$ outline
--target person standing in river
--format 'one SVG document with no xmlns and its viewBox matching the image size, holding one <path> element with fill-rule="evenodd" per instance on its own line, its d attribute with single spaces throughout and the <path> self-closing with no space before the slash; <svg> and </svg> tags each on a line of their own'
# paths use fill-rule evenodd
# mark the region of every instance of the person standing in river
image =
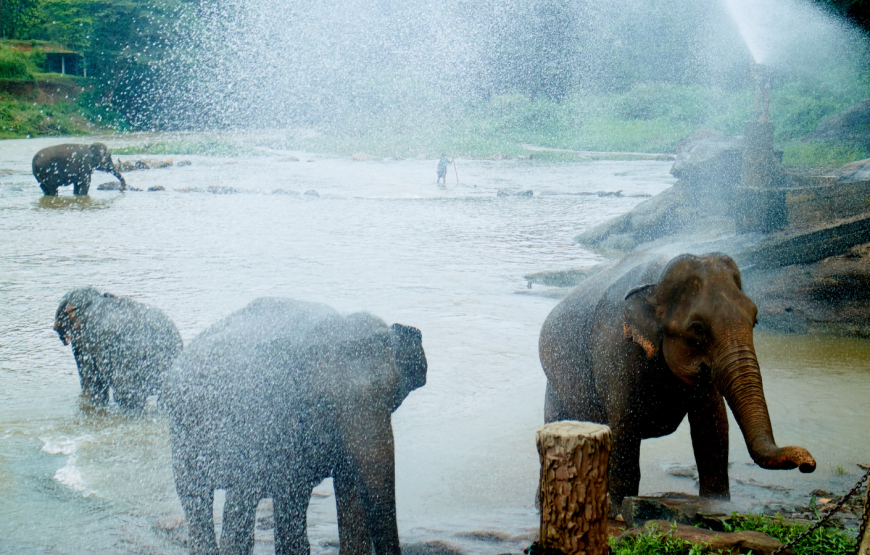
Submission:
<svg viewBox="0 0 870 555">
<path fill-rule="evenodd" d="M 438 164 L 437 173 L 437 182 L 440 187 L 443 178 L 443 186 L 446 187 L 446 181 L 447 165 L 453 163 L 446 156 L 443 152 Z"/>
</svg>

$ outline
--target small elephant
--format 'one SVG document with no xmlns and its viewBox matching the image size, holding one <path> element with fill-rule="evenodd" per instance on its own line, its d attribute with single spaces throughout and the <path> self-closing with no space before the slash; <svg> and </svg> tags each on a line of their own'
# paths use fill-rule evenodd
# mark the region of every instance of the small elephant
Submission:
<svg viewBox="0 0 870 555">
<path fill-rule="evenodd" d="M 126 182 L 113 163 L 108 147 L 102 143 L 95 143 L 90 145 L 78 144 L 62 144 L 42 149 L 34 157 L 32 163 L 33 173 L 45 195 L 57 196 L 59 186 L 74 185 L 74 195 L 87 195 L 89 190 L 92 172 L 97 170 L 109 173 L 117 177 L 121 184 L 120 190 L 124 191 L 126 187 Z"/>
<path fill-rule="evenodd" d="M 164 399 L 170 418 L 171 447 L 176 488 L 190 528 L 192 554 L 218 553 L 213 520 L 214 489 L 227 490 L 219 553 L 252 553 L 256 506 L 261 498 L 272 497 L 275 517 L 275 548 L 277 554 L 308 554 L 306 512 L 313 488 L 326 477 L 334 477 L 341 553 L 350 555 L 400 555 L 396 513 L 393 434 L 390 417 L 410 392 L 426 384 L 427 363 L 418 329 L 396 323 L 389 327 L 379 319 L 363 312 L 344 317 L 326 305 L 278 298 L 260 298 L 196 336 L 175 363 L 165 380 Z"/>
<path fill-rule="evenodd" d="M 127 298 L 99 292 L 93 287 L 73 289 L 63 297 L 56 312 L 54 327 L 64 345 L 71 344 L 78 369 L 82 391 L 95 406 L 102 406 L 108 404 L 110 387 L 120 408 L 126 411 L 138 411 L 143 409 L 147 396 L 160 391 L 162 378 L 182 349 L 182 339 L 175 325 L 162 311 Z"/>
<path fill-rule="evenodd" d="M 740 271 L 732 259 L 724 254 L 715 253 L 702 256 L 682 255 L 669 261 L 648 256 L 629 257 L 580 285 L 551 311 L 542 328 L 539 343 L 540 359 L 548 380 L 545 402 L 545 421 L 574 420 L 597 422 L 611 426 L 613 442 L 610 471 L 612 510 L 617 513 L 625 496 L 637 495 L 640 481 L 640 440 L 672 434 L 688 413 L 700 484 L 700 496 L 730 499 L 728 476 L 728 422 L 723 395 L 740 427 L 752 459 L 764 469 L 798 469 L 811 473 L 817 464 L 808 451 L 800 447 L 776 447 L 753 343 L 757 306 L 742 292 Z"/>
</svg>

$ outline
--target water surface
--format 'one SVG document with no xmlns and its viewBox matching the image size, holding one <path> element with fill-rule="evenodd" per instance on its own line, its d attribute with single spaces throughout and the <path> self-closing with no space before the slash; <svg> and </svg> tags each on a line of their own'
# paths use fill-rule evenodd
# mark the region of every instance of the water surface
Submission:
<svg viewBox="0 0 870 555">
<path fill-rule="evenodd" d="M 592 264 L 602 259 L 571 240 L 592 225 L 631 209 L 643 198 L 581 195 L 598 191 L 655 195 L 673 184 L 668 161 L 550 163 L 526 160 L 460 161 L 448 174 L 448 189 L 435 187 L 436 160 L 391 160 L 363 162 L 280 150 L 261 137 L 258 154 L 233 158 L 182 156 L 191 166 L 127 173 L 128 184 L 142 189 L 162 184 L 167 192 L 102 192 L 95 185 L 114 178 L 96 172 L 90 197 L 74 198 L 68 189 L 55 199 L 43 198 L 29 169 L 32 155 L 58 138 L 0 142 L 0 168 L 13 170 L 0 184 L 0 553 L 183 553 L 172 524 L 182 512 L 174 492 L 165 422 L 154 410 L 143 420 L 81 410 L 75 360 L 50 327 L 60 296 L 73 287 L 89 285 L 162 308 L 176 323 L 186 343 L 211 324 L 260 296 L 284 296 L 327 303 L 344 312 L 367 310 L 386 320 L 420 327 L 429 363 L 428 385 L 411 394 L 394 416 L 399 526 L 403 542 L 439 539 L 476 554 L 519 552 L 538 523 L 533 504 L 538 471 L 533 432 L 542 424 L 545 380 L 537 356 L 538 329 L 557 300 L 529 293 L 523 274 Z M 756 340 L 777 441 L 806 446 L 820 462 L 816 475 L 764 471 L 752 466 L 736 425 L 732 424 L 732 486 L 736 501 L 748 506 L 766 497 L 798 502 L 814 487 L 843 488 L 857 479 L 855 463 L 869 458 L 861 425 L 870 415 L 870 343 L 859 340 L 758 334 Z M 698 490 L 694 481 L 669 475 L 669 467 L 694 463 L 686 426 L 672 436 L 644 443 L 642 492 Z M 337 553 L 334 504 L 328 482 L 311 503 L 309 532 L 314 552 Z M 233 187 L 239 194 L 182 193 L 181 188 L 206 189 L 210 186 Z M 498 532 L 505 542 L 480 541 L 467 534 L 483 530 Z M 534 190 L 534 198 L 496 197 L 496 190 Z M 777 490 L 745 486 L 738 479 L 782 486 Z M 272 193 L 275 189 L 300 193 L 314 189 L 320 197 Z M 105 139 L 114 148 L 140 139 Z M 259 541 L 257 552 L 269 552 L 269 541 Z"/>
</svg>

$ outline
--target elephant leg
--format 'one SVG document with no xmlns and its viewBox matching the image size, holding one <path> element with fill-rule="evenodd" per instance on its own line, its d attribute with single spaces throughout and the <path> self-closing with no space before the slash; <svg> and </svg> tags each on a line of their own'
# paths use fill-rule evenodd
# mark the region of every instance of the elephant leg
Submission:
<svg viewBox="0 0 870 555">
<path fill-rule="evenodd" d="M 359 491 L 374 549 L 377 555 L 401 555 L 396 518 L 394 444 L 389 409 L 370 402 L 365 404 L 353 404 L 342 418 L 342 438 L 345 451 L 358 479 Z"/>
<path fill-rule="evenodd" d="M 213 515 L 214 490 L 209 488 L 188 491 L 183 487 L 177 489 L 189 528 L 191 554 L 198 555 L 219 555 L 214 528 Z"/>
<path fill-rule="evenodd" d="M 696 398 L 689 411 L 689 420 L 694 453 L 699 475 L 700 488 L 699 496 L 708 497 L 726 500 L 730 500 L 730 492 L 728 476 L 728 457 L 729 453 L 728 420 L 724 399 L 716 390 L 712 383 L 702 386 L 704 390 L 697 392 Z"/>
<path fill-rule="evenodd" d="M 143 410 L 146 400 L 146 395 L 143 391 L 135 389 L 132 390 L 125 388 L 120 389 L 116 387 L 114 391 L 114 397 L 120 408 L 127 412 L 138 412 Z"/>
<path fill-rule="evenodd" d="M 627 496 L 634 496 L 638 494 L 641 475 L 640 466 L 640 453 L 641 439 L 640 434 L 621 426 L 613 426 L 612 431 L 612 443 L 610 473 L 611 514 L 615 515 L 620 512 L 623 499 Z"/>
<path fill-rule="evenodd" d="M 79 373 L 81 390 L 89 399 L 94 405 L 107 405 L 109 398 L 109 385 L 100 372 L 94 359 L 90 354 L 79 349 L 73 344 L 73 351 Z"/>
<path fill-rule="evenodd" d="M 226 501 L 224 509 L 222 533 L 220 539 L 220 555 L 249 555 L 253 550 L 254 542 L 255 520 L 256 507 L 261 497 L 256 492 L 242 487 L 231 487 L 226 492 Z"/>
<path fill-rule="evenodd" d="M 74 184 L 74 195 L 87 195 L 90 187 L 91 174 L 87 172 L 87 174 L 80 177 Z"/>
<path fill-rule="evenodd" d="M 273 493 L 273 505 L 275 524 L 275 549 L 276 555 L 308 555 L 310 551 L 310 546 L 307 535 L 307 510 L 311 495 L 311 487 L 299 480 L 291 480 L 285 487 L 277 488 L 281 491 Z"/>
<path fill-rule="evenodd" d="M 334 475 L 340 545 L 339 555 L 370 555 L 372 551 L 372 544 L 367 525 L 365 511 L 356 478 L 354 474 L 347 465 L 343 465 Z"/>
<path fill-rule="evenodd" d="M 191 431 L 173 421 L 170 434 L 171 440 L 172 464 L 177 494 L 181 502 L 189 529 L 191 555 L 218 555 L 218 547 L 215 535 L 213 516 L 214 493 L 213 480 L 209 473 L 214 471 L 216 461 L 196 448 L 197 438 L 202 432 L 195 430 Z"/>
</svg>

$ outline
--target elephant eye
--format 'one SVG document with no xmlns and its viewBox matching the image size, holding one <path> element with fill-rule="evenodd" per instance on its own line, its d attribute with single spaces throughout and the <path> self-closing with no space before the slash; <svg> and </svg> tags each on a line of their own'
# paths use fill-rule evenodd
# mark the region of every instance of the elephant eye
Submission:
<svg viewBox="0 0 870 555">
<path fill-rule="evenodd" d="M 702 323 L 698 322 L 693 322 L 689 327 L 689 331 L 697 335 L 704 335 L 706 330 Z"/>
</svg>

